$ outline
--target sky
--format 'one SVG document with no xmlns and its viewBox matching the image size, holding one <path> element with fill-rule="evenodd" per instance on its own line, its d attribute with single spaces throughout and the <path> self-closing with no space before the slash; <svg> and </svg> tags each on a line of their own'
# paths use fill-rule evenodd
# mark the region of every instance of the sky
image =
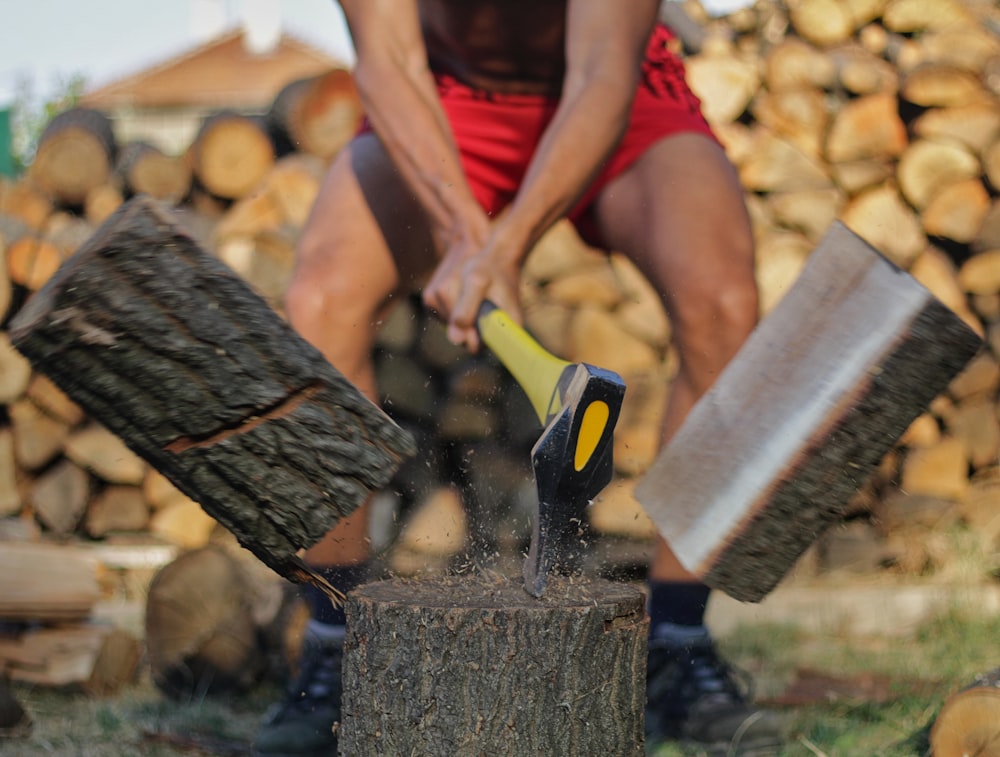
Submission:
<svg viewBox="0 0 1000 757">
<path fill-rule="evenodd" d="M 59 83 L 81 73 L 86 79 L 88 89 L 135 73 L 200 44 L 210 28 L 220 31 L 240 25 L 245 17 L 258 18 L 271 27 L 277 22 L 283 30 L 348 63 L 354 58 L 342 14 L 335 0 L 158 0 L 0 0 L 3 16 L 0 25 L 0 108 L 11 104 L 23 80 L 30 80 L 37 99 L 59 91 Z"/>
</svg>

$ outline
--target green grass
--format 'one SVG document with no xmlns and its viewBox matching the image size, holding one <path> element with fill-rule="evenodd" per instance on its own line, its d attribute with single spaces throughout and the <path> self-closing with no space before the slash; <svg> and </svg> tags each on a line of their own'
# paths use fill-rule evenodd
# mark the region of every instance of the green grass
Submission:
<svg viewBox="0 0 1000 757">
<path fill-rule="evenodd" d="M 1000 651 L 995 643 L 1000 636 L 1000 618 L 974 617 L 954 611 L 928 623 L 910 638 L 854 638 L 808 635 L 789 628 L 761 626 L 741 630 L 723 641 L 721 646 L 728 659 L 753 673 L 761 685 L 763 695 L 779 692 L 799 667 L 843 678 L 873 674 L 885 675 L 894 681 L 888 701 L 880 703 L 847 698 L 812 706 L 786 710 L 790 722 L 789 742 L 781 757 L 915 757 L 927 755 L 929 727 L 946 698 L 982 672 L 1000 666 Z M 673 744 L 650 745 L 649 752 L 656 757 L 698 757 L 698 750 L 684 750 Z"/>
<path fill-rule="evenodd" d="M 888 702 L 880 703 L 844 698 L 812 706 L 785 710 L 790 722 L 790 740 L 781 757 L 912 757 L 926 754 L 926 728 L 946 698 L 979 673 L 1000 665 L 996 641 L 1000 636 L 1000 618 L 972 617 L 954 611 L 927 624 L 907 638 L 851 638 L 844 636 L 807 634 L 788 627 L 756 626 L 735 632 L 720 643 L 727 658 L 754 675 L 761 698 L 774 696 L 784 691 L 798 669 L 810 669 L 841 678 L 879 673 L 896 682 Z M 194 754 L 236 755 L 247 747 L 267 706 L 279 692 L 274 684 L 263 684 L 243 696 L 177 703 L 164 698 L 146 679 L 112 698 L 102 700 L 15 683 L 14 693 L 34 718 L 34 731 L 28 739 L 0 741 L 0 755 L 14 757 L 57 755 L 80 757 L 176 757 Z M 698 750 L 684 750 L 673 744 L 650 744 L 647 752 L 655 757 L 698 757 Z M 169 734 L 179 734 L 191 739 L 187 749 L 169 742 Z"/>
</svg>

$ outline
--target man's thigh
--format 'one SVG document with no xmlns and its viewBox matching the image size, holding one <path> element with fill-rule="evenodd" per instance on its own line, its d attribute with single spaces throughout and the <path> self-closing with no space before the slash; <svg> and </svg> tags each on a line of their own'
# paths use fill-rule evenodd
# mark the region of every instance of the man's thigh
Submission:
<svg viewBox="0 0 1000 757">
<path fill-rule="evenodd" d="M 603 189 L 594 206 L 594 214 L 598 229 L 609 248 L 623 253 L 633 260 L 669 304 L 687 292 L 703 292 L 722 282 L 740 280 L 754 287 L 752 234 L 738 175 L 719 144 L 706 135 L 688 132 L 667 137 L 655 143 L 625 171 Z"/>
<path fill-rule="evenodd" d="M 416 288 L 433 267 L 436 257 L 426 216 L 379 141 L 373 134 L 362 134 L 351 141 L 333 162 L 320 189 L 299 247 L 299 267 L 310 269 L 316 274 L 363 282 L 365 289 L 356 295 L 365 298 L 386 298 L 398 289 Z"/>
</svg>

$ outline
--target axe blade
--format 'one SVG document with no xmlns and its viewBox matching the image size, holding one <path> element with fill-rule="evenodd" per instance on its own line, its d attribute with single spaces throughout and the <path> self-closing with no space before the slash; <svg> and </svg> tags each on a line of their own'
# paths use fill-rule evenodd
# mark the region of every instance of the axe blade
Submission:
<svg viewBox="0 0 1000 757">
<path fill-rule="evenodd" d="M 526 592 L 539 598 L 544 592 L 549 574 L 554 571 L 569 572 L 578 569 L 584 547 L 585 511 L 594 498 L 610 483 L 613 473 L 613 435 L 623 401 L 625 386 L 619 374 L 587 364 L 578 364 L 560 398 L 559 408 L 532 449 L 532 463 L 538 495 L 530 548 L 523 566 L 523 575 Z"/>
</svg>

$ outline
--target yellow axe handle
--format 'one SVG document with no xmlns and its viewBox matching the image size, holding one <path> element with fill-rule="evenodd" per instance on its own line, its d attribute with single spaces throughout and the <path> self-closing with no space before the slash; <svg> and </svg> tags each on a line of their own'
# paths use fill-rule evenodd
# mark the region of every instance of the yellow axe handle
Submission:
<svg viewBox="0 0 1000 757">
<path fill-rule="evenodd" d="M 561 409 L 562 393 L 558 391 L 560 380 L 568 368 L 574 365 L 553 355 L 544 348 L 525 330 L 513 320 L 509 314 L 487 301 L 480 310 L 477 325 L 481 339 L 503 364 L 527 395 L 540 421 L 544 425 Z"/>
</svg>

